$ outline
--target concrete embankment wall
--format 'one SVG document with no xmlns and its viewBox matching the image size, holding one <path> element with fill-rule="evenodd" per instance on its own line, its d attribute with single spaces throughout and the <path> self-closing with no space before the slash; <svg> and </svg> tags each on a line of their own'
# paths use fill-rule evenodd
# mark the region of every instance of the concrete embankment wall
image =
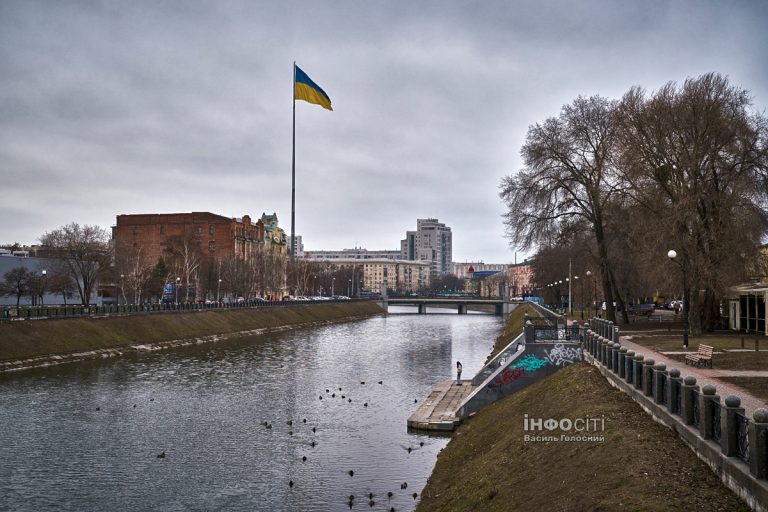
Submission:
<svg viewBox="0 0 768 512">
<path fill-rule="evenodd" d="M 578 341 L 538 341 L 525 343 L 525 334 L 521 334 L 481 370 L 472 382 L 479 387 L 460 404 L 457 416 L 465 417 L 500 399 L 548 376 L 566 366 L 581 360 L 581 349 Z"/>
<path fill-rule="evenodd" d="M 347 303 L 302 305 L 230 310 L 209 310 L 186 312 L 174 312 L 102 317 L 17 321 L 0 324 L 0 371 L 49 365 L 67 361 L 106 357 L 128 352 L 142 351 L 165 347 L 213 341 L 270 330 L 326 324 L 365 318 L 384 313 L 373 301 Z"/>
</svg>

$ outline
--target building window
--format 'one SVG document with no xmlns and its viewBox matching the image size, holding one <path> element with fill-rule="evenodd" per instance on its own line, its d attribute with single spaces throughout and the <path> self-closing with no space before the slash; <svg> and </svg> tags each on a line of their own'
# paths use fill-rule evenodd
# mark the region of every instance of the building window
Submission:
<svg viewBox="0 0 768 512">
<path fill-rule="evenodd" d="M 209 241 L 208 248 L 209 252 L 215 252 L 216 246 L 215 241 Z"/>
<path fill-rule="evenodd" d="M 196 233 L 197 235 L 201 235 L 202 233 L 202 227 L 198 226 L 196 228 Z"/>
<path fill-rule="evenodd" d="M 159 230 L 160 228 L 160 235 L 165 234 L 165 225 L 161 224 Z"/>
<path fill-rule="evenodd" d="M 215 226 L 214 224 L 210 224 L 209 227 L 209 233 L 210 235 L 214 235 L 215 233 Z"/>
</svg>

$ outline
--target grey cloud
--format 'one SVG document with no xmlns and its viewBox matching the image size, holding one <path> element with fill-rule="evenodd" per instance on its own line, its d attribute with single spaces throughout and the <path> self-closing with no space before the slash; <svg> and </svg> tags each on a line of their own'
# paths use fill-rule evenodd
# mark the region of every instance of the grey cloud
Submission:
<svg viewBox="0 0 768 512">
<path fill-rule="evenodd" d="M 511 261 L 514 256 L 503 237 L 497 188 L 502 176 L 520 169 L 519 149 L 529 125 L 554 114 L 578 94 L 618 97 L 635 83 L 654 90 L 665 82 L 715 70 L 752 91 L 757 108 L 765 108 L 768 94 L 765 62 L 767 3 L 746 1 L 729 3 L 689 1 L 616 2 L 454 1 L 400 2 L 385 1 L 277 2 L 42 2 L 0 2 L 0 174 L 3 184 L 1 215 L 14 221 L 0 226 L 0 241 L 33 241 L 46 231 L 70 221 L 109 226 L 117 213 L 208 210 L 231 216 L 276 211 L 286 229 L 290 221 L 291 69 L 294 60 L 332 96 L 334 113 L 303 102 L 297 103 L 297 229 L 309 248 L 328 249 L 363 245 L 373 249 L 394 248 L 418 217 L 436 217 L 454 227 L 455 260 Z M 46 214 L 26 214 L 30 204 L 42 204 Z"/>
</svg>

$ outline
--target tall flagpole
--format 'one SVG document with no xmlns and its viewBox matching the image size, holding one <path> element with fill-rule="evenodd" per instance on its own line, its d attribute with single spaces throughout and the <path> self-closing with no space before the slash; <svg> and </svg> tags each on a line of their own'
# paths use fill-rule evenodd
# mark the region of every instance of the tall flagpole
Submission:
<svg viewBox="0 0 768 512">
<path fill-rule="evenodd" d="M 295 87 L 296 83 L 296 65 L 294 60 L 293 65 L 293 82 L 292 86 L 293 90 L 293 130 L 292 143 L 292 199 L 291 222 L 290 260 L 293 262 L 295 258 L 295 245 L 296 241 L 295 234 L 295 110 L 295 103 L 296 97 L 295 93 L 296 89 Z"/>
</svg>

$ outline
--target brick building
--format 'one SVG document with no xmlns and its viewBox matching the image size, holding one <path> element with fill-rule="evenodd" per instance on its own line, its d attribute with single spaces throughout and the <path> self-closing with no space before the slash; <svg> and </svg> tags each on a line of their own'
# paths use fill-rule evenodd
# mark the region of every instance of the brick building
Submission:
<svg viewBox="0 0 768 512">
<path fill-rule="evenodd" d="M 260 221 L 252 225 L 250 217 L 246 215 L 241 219 L 234 219 L 206 212 L 194 212 L 190 213 L 119 215 L 112 234 L 117 250 L 124 250 L 128 247 L 143 248 L 145 259 L 156 263 L 161 257 L 167 257 L 166 251 L 170 240 L 176 238 L 186 238 L 198 241 L 203 251 L 213 255 L 219 254 L 224 255 L 236 254 L 246 258 L 254 244 L 264 243 L 264 228 Z"/>
<path fill-rule="evenodd" d="M 240 218 L 231 218 L 207 212 L 118 215 L 112 234 L 116 261 L 130 257 L 134 261 L 133 266 L 154 267 L 161 258 L 169 265 L 176 279 L 183 279 L 187 288 L 194 285 L 194 297 L 200 299 L 222 279 L 221 270 L 222 262 L 234 258 L 247 262 L 253 260 L 257 254 L 269 253 L 282 256 L 287 255 L 287 239 L 285 233 L 278 225 L 277 216 L 263 214 L 261 219 L 254 221 L 247 214 Z M 189 264 L 184 268 L 183 258 L 194 260 L 194 265 Z M 185 252 L 192 252 L 192 258 L 184 257 Z"/>
</svg>

